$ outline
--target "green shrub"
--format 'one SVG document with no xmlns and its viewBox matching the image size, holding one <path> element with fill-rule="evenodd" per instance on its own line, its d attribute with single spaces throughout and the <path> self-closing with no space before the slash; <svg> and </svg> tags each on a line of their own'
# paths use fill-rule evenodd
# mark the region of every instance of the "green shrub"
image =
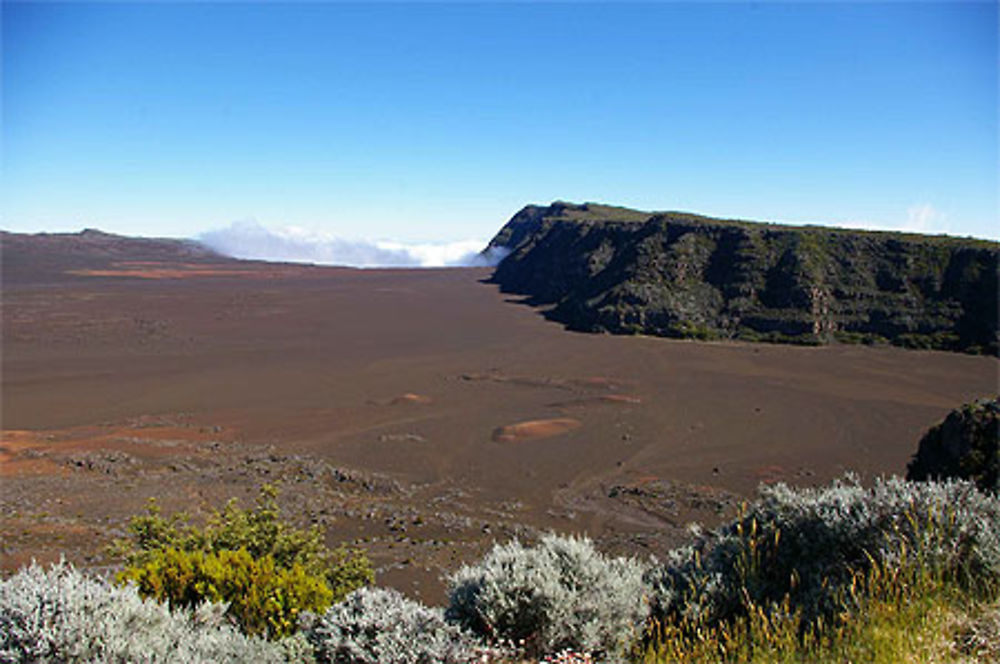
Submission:
<svg viewBox="0 0 1000 664">
<path fill-rule="evenodd" d="M 271 555 L 254 558 L 244 549 L 213 552 L 185 551 L 169 548 L 155 552 L 143 566 L 130 568 L 118 576 L 121 581 L 132 582 L 143 597 L 154 597 L 175 607 L 195 606 L 206 600 L 215 603 L 229 602 L 228 613 L 249 635 L 287 636 L 297 628 L 299 612 L 323 612 L 331 603 L 333 594 L 322 578 L 309 575 L 300 564 L 294 563 L 288 568 L 279 568 Z"/>
<path fill-rule="evenodd" d="M 936 332 L 931 334 L 915 333 L 903 333 L 898 335 L 891 340 L 893 344 L 907 348 L 921 350 L 959 350 L 961 347 L 961 339 L 957 334 L 950 332 Z"/>
<path fill-rule="evenodd" d="M 117 541 L 114 550 L 125 558 L 126 568 L 119 576 L 120 583 L 135 582 L 143 595 L 170 602 L 174 606 L 193 606 L 204 600 L 229 602 L 231 616 L 249 633 L 274 637 L 288 634 L 294 629 L 296 617 L 300 611 L 320 612 L 358 588 L 373 581 L 374 574 L 366 555 L 358 550 L 341 547 L 331 550 L 325 546 L 322 531 L 317 527 L 306 529 L 293 528 L 282 520 L 276 501 L 277 491 L 273 486 L 264 486 L 255 509 L 245 511 L 233 500 L 220 512 L 213 513 L 202 528 L 192 525 L 183 513 L 164 519 L 154 501 L 146 515 L 134 517 L 129 526 L 131 539 Z"/>
<path fill-rule="evenodd" d="M 783 601 L 768 605 L 755 604 L 746 594 L 743 613 L 729 620 L 712 622 L 695 617 L 655 622 L 646 641 L 633 659 L 644 664 L 842 664 L 846 662 L 864 662 L 872 664 L 896 664 L 900 662 L 968 662 L 954 651 L 985 657 L 973 661 L 995 661 L 988 656 L 1000 651 L 990 637 L 989 615 L 974 622 L 969 620 L 981 612 L 982 604 L 950 583 L 939 571 L 912 561 L 901 566 L 874 564 L 865 572 L 854 573 L 851 583 L 840 590 L 845 610 L 835 621 L 813 621 L 800 609 L 794 609 L 787 595 Z M 969 625 L 963 630 L 957 629 L 964 620 Z"/>
<path fill-rule="evenodd" d="M 849 344 L 880 345 L 888 343 L 888 339 L 881 335 L 869 332 L 858 332 L 854 331 L 838 330 L 833 333 L 833 338 L 840 343 Z"/>
<path fill-rule="evenodd" d="M 718 340 L 721 336 L 720 332 L 706 325 L 684 320 L 674 324 L 668 331 L 668 336 L 675 336 L 681 338 L 693 339 L 705 341 Z"/>
<path fill-rule="evenodd" d="M 761 487 L 761 497 L 731 521 L 687 547 L 671 552 L 668 560 L 651 568 L 647 575 L 653 597 L 652 617 L 639 656 L 643 662 L 755 662 L 851 662 L 941 661 L 949 645 L 945 629 L 964 614 L 974 615 L 978 607 L 995 601 L 1000 591 L 1000 501 L 965 482 L 907 482 L 898 478 L 878 479 L 867 489 L 850 476 L 825 488 L 805 489 L 780 485 Z"/>
</svg>

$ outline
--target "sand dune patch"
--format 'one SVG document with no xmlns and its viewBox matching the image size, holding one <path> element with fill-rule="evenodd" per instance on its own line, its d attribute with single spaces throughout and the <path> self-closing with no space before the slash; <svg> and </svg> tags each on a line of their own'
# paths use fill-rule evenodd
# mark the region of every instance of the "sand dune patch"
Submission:
<svg viewBox="0 0 1000 664">
<path fill-rule="evenodd" d="M 405 393 L 390 400 L 389 404 L 392 405 L 419 404 L 429 404 L 433 402 L 432 398 L 428 396 L 415 393 Z"/>
<path fill-rule="evenodd" d="M 640 404 L 643 402 L 641 397 L 635 395 L 623 394 L 611 394 L 609 395 L 604 395 L 598 398 L 598 400 L 605 403 L 628 404 Z"/>
<path fill-rule="evenodd" d="M 588 407 L 596 405 L 616 405 L 620 406 L 639 405 L 643 403 L 642 398 L 638 396 L 626 394 L 608 394 L 596 396 L 555 402 L 548 404 L 549 407 L 560 408 L 575 408 Z"/>
<path fill-rule="evenodd" d="M 535 420 L 525 421 L 496 428 L 492 435 L 492 439 L 497 442 L 515 442 L 552 437 L 563 434 L 581 427 L 580 421 L 572 418 L 554 418 L 552 419 Z"/>
</svg>

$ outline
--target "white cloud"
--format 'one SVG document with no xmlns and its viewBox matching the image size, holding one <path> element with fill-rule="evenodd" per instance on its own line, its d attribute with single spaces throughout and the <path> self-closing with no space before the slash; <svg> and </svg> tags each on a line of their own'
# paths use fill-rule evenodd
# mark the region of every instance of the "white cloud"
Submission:
<svg viewBox="0 0 1000 664">
<path fill-rule="evenodd" d="M 310 263 L 359 267 L 412 267 L 479 266 L 493 265 L 504 257 L 491 252 L 485 256 L 479 253 L 488 242 L 479 240 L 465 240 L 441 243 L 408 243 L 344 238 L 291 226 L 280 229 L 269 229 L 254 221 L 240 221 L 227 227 L 206 232 L 198 238 L 202 243 L 221 253 L 238 258 Z"/>
<path fill-rule="evenodd" d="M 949 232 L 948 215 L 934 207 L 932 204 L 924 202 L 909 206 L 906 210 L 905 218 L 901 217 L 891 221 L 883 221 L 848 219 L 837 222 L 833 225 L 845 228 L 888 231 L 911 232 L 927 234 L 940 234 Z"/>
<path fill-rule="evenodd" d="M 928 203 L 922 203 L 910 206 L 907 210 L 907 230 L 911 230 L 924 233 L 943 232 L 946 227 L 947 216 Z"/>
</svg>

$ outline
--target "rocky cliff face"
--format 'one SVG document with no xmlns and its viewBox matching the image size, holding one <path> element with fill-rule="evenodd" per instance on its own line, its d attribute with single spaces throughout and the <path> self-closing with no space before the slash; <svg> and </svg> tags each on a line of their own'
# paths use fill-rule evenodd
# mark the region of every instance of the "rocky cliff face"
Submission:
<svg viewBox="0 0 1000 664">
<path fill-rule="evenodd" d="M 907 480 L 928 480 L 954 478 L 972 480 L 982 490 L 1000 493 L 1000 397 L 995 396 L 969 403 L 949 414 L 945 420 L 929 430 L 920 442 L 918 450 L 908 467 Z"/>
<path fill-rule="evenodd" d="M 491 241 L 490 248 L 510 251 L 492 276 L 504 291 L 528 295 L 533 304 L 549 306 L 545 315 L 576 330 L 704 338 L 734 338 L 801 343 L 864 342 L 997 354 L 998 334 L 998 280 L 1000 273 L 1000 244 L 983 240 L 811 227 L 795 227 L 716 219 L 681 213 L 648 213 L 594 204 L 555 203 L 549 206 L 528 206 L 516 214 Z"/>
</svg>

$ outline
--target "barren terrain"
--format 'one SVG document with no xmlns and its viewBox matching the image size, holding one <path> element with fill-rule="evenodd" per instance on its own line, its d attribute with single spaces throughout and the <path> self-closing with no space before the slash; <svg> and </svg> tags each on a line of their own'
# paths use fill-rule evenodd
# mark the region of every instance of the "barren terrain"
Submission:
<svg viewBox="0 0 1000 664">
<path fill-rule="evenodd" d="M 609 551 L 658 552 L 681 541 L 689 521 L 713 522 L 763 482 L 821 483 L 850 470 L 864 475 L 902 473 L 922 433 L 957 405 L 997 390 L 996 358 L 859 346 L 799 347 L 741 343 L 705 343 L 567 332 L 485 282 L 490 269 L 360 270 L 210 260 L 132 259 L 48 264 L 39 272 L 6 273 L 3 294 L 3 407 L 0 479 L 2 562 L 7 570 L 31 559 L 67 558 L 96 567 L 112 565 L 103 549 L 154 496 L 169 511 L 183 508 L 196 516 L 234 496 L 249 500 L 263 482 L 281 482 L 282 501 L 296 520 L 328 527 L 330 541 L 353 541 L 368 549 L 379 570 L 379 582 L 433 602 L 440 601 L 440 576 L 478 555 L 493 541 L 550 530 L 588 533 Z"/>
</svg>

